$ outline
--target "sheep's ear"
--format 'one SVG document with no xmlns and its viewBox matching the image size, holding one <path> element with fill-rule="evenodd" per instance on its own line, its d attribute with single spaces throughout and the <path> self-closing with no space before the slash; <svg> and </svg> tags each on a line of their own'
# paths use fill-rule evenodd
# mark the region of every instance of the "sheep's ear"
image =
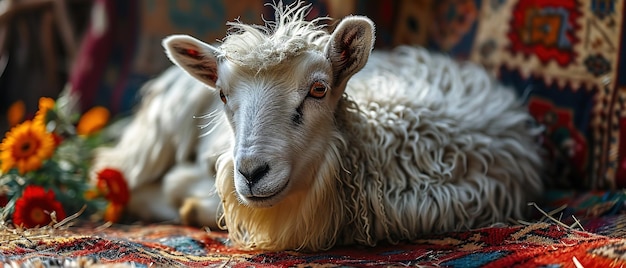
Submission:
<svg viewBox="0 0 626 268">
<path fill-rule="evenodd" d="M 217 71 L 217 49 L 201 41 L 186 35 L 172 35 L 163 40 L 162 44 L 170 60 L 197 79 L 212 87 L 214 87 L 218 78 Z"/>
<path fill-rule="evenodd" d="M 326 52 L 327 56 L 331 62 L 334 74 L 334 80 L 335 86 L 344 85 L 350 77 L 361 69 L 366 63 L 373 47 L 374 39 L 374 23 L 369 19 L 362 16 L 351 16 L 342 20 L 336 28 L 330 38 L 329 42 L 326 47 Z"/>
</svg>

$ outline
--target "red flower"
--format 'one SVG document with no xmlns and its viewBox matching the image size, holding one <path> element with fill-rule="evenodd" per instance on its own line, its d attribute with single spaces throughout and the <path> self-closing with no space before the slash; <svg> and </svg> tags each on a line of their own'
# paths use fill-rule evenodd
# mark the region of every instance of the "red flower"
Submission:
<svg viewBox="0 0 626 268">
<path fill-rule="evenodd" d="M 0 194 L 0 208 L 1 208 L 5 207 L 8 203 L 8 198 L 6 194 Z"/>
<path fill-rule="evenodd" d="M 100 171 L 97 175 L 97 187 L 100 192 L 104 195 L 106 199 L 113 203 L 120 205 L 126 205 L 129 201 L 130 197 L 130 193 L 125 179 L 123 175 L 120 171 L 111 168 L 107 168 Z"/>
<path fill-rule="evenodd" d="M 61 203 L 55 199 L 54 192 L 50 190 L 46 191 L 43 187 L 30 185 L 25 188 L 22 196 L 15 202 L 15 210 L 13 214 L 13 221 L 14 225 L 29 228 L 40 226 L 44 226 L 52 222 L 51 213 L 55 212 L 57 221 L 63 220 L 66 216 Z"/>
<path fill-rule="evenodd" d="M 56 133 L 52 132 L 54 133 L 50 133 L 52 134 L 52 139 L 53 137 L 55 147 L 57 147 L 63 142 L 64 138 Z"/>
</svg>

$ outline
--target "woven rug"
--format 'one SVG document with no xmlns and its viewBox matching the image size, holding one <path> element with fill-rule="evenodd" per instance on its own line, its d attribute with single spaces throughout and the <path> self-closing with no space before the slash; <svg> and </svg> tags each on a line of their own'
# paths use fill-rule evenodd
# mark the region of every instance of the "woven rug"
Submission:
<svg viewBox="0 0 626 268">
<path fill-rule="evenodd" d="M 374 248 L 357 246 L 339 247 L 322 253 L 242 251 L 230 246 L 225 233 L 168 224 L 148 225 L 127 225 L 44 228 L 20 231 L 0 226 L 0 267 L 58 267 L 62 266 L 87 267 L 100 265 L 138 267 L 248 267 L 252 266 L 281 267 L 289 266 L 312 267 L 410 266 L 443 267 L 626 267 L 626 192 L 595 192 L 551 191 L 546 194 L 546 201 L 541 207 L 536 223 L 512 226 L 499 226 L 468 231 L 426 236 L 421 239 L 393 245 L 381 244 Z"/>
<path fill-rule="evenodd" d="M 226 235 L 220 232 L 207 232 L 201 229 L 169 225 L 133 226 L 115 226 L 100 230 L 92 228 L 45 229 L 18 234 L 4 233 L 0 239 L 0 264 L 42 267 L 72 266 L 77 267 L 104 264 L 124 263 L 131 267 L 177 266 L 198 267 L 301 266 L 307 267 L 366 266 L 417 266 L 460 267 L 618 267 L 626 266 L 626 239 L 594 234 L 563 227 L 557 224 L 539 223 L 524 226 L 494 227 L 464 232 L 450 233 L 425 237 L 421 239 L 395 245 L 380 245 L 376 247 L 338 247 L 326 252 L 311 254 L 288 251 L 284 252 L 257 252 L 241 251 L 228 246 Z M 622 224 L 626 223 L 624 217 L 614 218 Z M 9 241 L 8 236 L 14 236 Z"/>
</svg>

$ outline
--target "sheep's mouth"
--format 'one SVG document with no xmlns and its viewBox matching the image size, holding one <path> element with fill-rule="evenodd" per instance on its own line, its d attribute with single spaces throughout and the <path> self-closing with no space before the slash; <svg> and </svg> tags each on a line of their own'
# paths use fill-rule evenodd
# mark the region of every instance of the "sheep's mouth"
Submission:
<svg viewBox="0 0 626 268">
<path fill-rule="evenodd" d="M 254 196 L 254 195 L 242 197 L 249 206 L 256 207 L 269 207 L 281 201 L 283 196 L 287 192 L 286 189 L 288 188 L 289 182 L 287 182 L 273 194 L 268 196 Z"/>
</svg>

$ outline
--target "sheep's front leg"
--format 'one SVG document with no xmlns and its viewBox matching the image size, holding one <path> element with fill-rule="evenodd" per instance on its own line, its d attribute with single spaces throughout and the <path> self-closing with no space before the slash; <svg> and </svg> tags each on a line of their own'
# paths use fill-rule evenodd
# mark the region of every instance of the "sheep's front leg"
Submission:
<svg viewBox="0 0 626 268">
<path fill-rule="evenodd" d="M 180 207 L 179 212 L 181 223 L 185 225 L 209 227 L 210 229 L 214 229 L 218 228 L 217 222 L 218 216 L 218 208 L 220 204 L 220 200 L 215 195 L 210 197 L 190 197 L 185 199 L 182 206 Z"/>
<path fill-rule="evenodd" d="M 186 225 L 205 226 L 212 228 L 217 228 L 218 209 L 220 205 L 220 199 L 216 192 L 214 183 L 215 177 L 212 171 L 204 166 L 193 163 L 183 163 L 175 166 L 163 177 L 163 193 L 166 200 L 177 208 L 179 218 L 180 222 Z"/>
</svg>

